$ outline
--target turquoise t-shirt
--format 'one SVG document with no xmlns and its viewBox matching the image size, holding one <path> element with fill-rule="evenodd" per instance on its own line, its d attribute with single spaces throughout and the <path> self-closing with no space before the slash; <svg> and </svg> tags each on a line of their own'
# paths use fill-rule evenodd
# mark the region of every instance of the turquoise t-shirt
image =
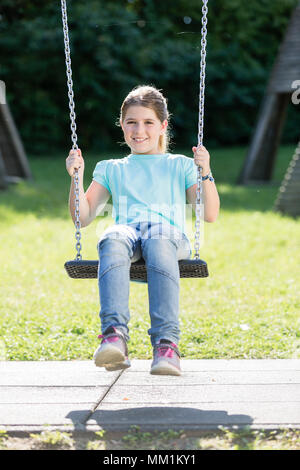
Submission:
<svg viewBox="0 0 300 470">
<path fill-rule="evenodd" d="M 98 162 L 93 173 L 93 180 L 101 184 L 111 193 L 113 205 L 112 215 L 116 224 L 126 224 L 142 222 L 160 222 L 172 224 L 183 233 L 185 232 L 186 202 L 186 189 L 193 185 L 197 182 L 197 168 L 192 158 L 177 154 L 165 154 L 149 155 L 131 154 L 121 159 L 111 159 Z"/>
</svg>

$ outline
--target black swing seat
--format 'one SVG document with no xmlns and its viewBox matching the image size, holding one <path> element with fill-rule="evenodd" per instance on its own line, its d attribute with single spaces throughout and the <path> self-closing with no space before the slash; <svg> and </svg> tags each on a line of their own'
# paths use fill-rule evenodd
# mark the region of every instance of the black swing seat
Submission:
<svg viewBox="0 0 300 470">
<path fill-rule="evenodd" d="M 64 266 L 68 274 L 72 278 L 84 279 L 97 278 L 98 276 L 98 260 L 75 260 L 67 261 Z M 180 278 L 197 278 L 208 277 L 208 270 L 206 262 L 200 259 L 187 259 L 178 261 L 180 273 Z M 131 263 L 130 272 L 130 281 L 147 282 L 147 272 L 145 262 L 143 258 L 135 262 Z"/>
</svg>

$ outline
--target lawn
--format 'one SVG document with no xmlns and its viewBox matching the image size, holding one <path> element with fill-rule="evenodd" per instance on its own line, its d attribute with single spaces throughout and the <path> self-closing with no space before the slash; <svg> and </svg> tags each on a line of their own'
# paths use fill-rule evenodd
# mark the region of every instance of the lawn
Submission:
<svg viewBox="0 0 300 470">
<path fill-rule="evenodd" d="M 211 152 L 212 167 L 221 200 L 221 210 L 217 222 L 203 225 L 204 240 L 200 256 L 208 262 L 210 276 L 205 279 L 181 279 L 180 303 L 181 339 L 179 346 L 183 357 L 191 359 L 214 358 L 300 358 L 299 279 L 300 252 L 299 248 L 300 232 L 299 220 L 273 212 L 273 206 L 280 183 L 294 150 L 293 146 L 285 146 L 280 148 L 272 183 L 265 185 L 238 186 L 236 180 L 246 152 L 246 148 L 219 149 Z M 100 332 L 98 287 L 97 280 L 71 280 L 64 271 L 64 262 L 75 257 L 74 227 L 68 212 L 69 177 L 65 169 L 65 154 L 29 159 L 34 178 L 33 182 L 21 182 L 0 193 L 0 223 L 2 267 L 0 277 L 0 360 L 59 360 L 90 359 L 98 343 L 97 336 Z M 153 356 L 148 331 L 149 325 L 147 285 L 131 282 L 130 305 L 131 310 L 129 353 L 132 358 L 149 359 Z M 100 233 L 113 222 L 110 216 L 100 217 L 83 230 L 83 257 L 97 259 L 96 243 Z M 89 184 L 96 161 L 112 156 L 86 154 L 85 189 Z M 189 235 L 193 244 L 193 221 L 188 221 Z"/>
</svg>

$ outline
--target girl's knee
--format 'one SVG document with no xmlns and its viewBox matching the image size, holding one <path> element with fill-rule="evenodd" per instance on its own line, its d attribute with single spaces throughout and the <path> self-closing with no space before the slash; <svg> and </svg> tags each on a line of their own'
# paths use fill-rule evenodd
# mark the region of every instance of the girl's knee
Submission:
<svg viewBox="0 0 300 470">
<path fill-rule="evenodd" d="M 161 283 L 163 278 L 168 279 L 174 282 L 178 288 L 179 286 L 179 268 L 176 254 L 177 250 L 176 245 L 173 240 L 167 239 L 147 239 L 143 245 L 143 256 L 147 265 L 148 279 L 152 278 L 152 274 L 160 277 L 160 281 Z"/>
<path fill-rule="evenodd" d="M 172 240 L 168 239 L 149 239 L 144 241 L 142 245 L 142 255 L 146 262 L 149 267 L 151 266 L 163 269 L 168 272 L 174 270 L 177 264 L 177 247 L 176 243 Z"/>
</svg>

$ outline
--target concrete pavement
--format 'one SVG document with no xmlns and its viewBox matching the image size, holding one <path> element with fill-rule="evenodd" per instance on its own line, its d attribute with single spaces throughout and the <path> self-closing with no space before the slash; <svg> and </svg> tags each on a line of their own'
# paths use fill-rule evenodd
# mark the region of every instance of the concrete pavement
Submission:
<svg viewBox="0 0 300 470">
<path fill-rule="evenodd" d="M 288 428 L 300 428 L 300 360 L 182 360 L 183 376 L 153 376 L 149 373 L 151 360 L 132 360 L 132 367 L 124 371 L 108 372 L 102 368 L 96 368 L 92 361 L 6 361 L 0 361 L 0 428 L 5 429 L 9 432 L 38 432 L 47 428 L 71 431 L 92 432 L 104 429 L 109 432 L 124 432 L 134 425 L 139 426 L 141 431 L 185 430 L 188 434 L 202 431 L 217 430 L 219 426 L 229 427 L 233 426 L 269 429 Z"/>
</svg>

